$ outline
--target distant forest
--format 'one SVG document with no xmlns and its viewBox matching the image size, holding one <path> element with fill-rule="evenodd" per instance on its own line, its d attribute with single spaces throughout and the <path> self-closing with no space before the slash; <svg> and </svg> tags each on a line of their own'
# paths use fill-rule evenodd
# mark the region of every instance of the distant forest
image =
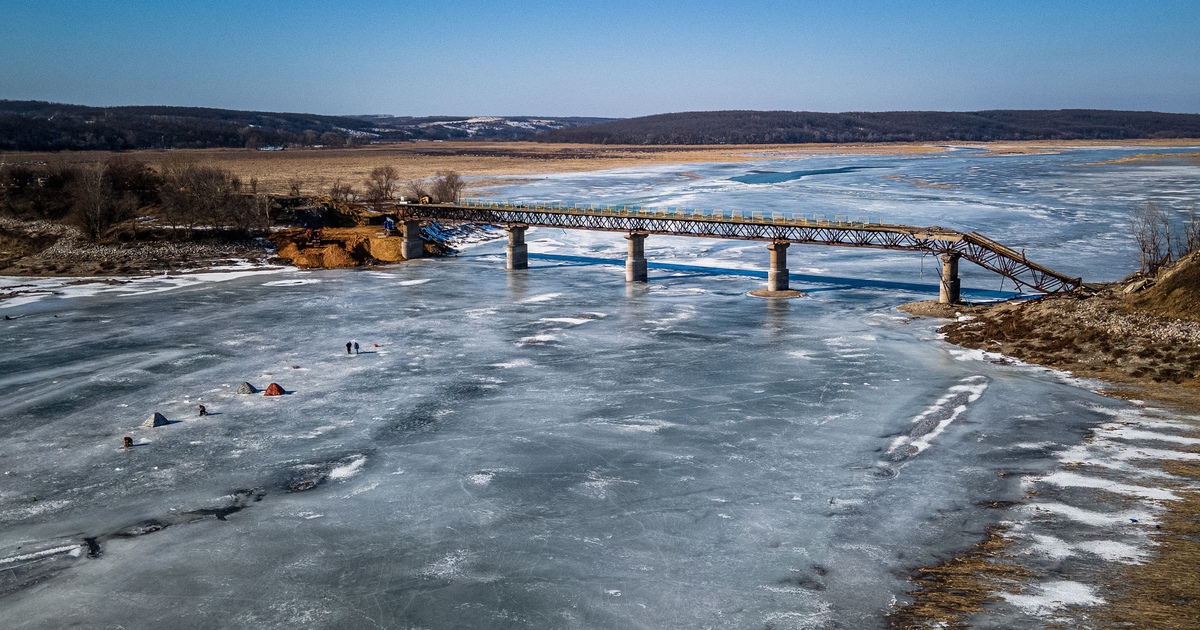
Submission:
<svg viewBox="0 0 1200 630">
<path fill-rule="evenodd" d="M 892 112 L 824 113 L 777 111 L 728 111 L 673 113 L 627 119 L 572 117 L 460 117 L 337 116 L 158 106 L 93 107 L 42 102 L 0 100 L 0 151 L 121 150 L 160 148 L 244 148 L 257 149 L 314 146 L 340 147 L 360 144 L 417 140 L 527 140 L 597 144 L 739 144 L 845 142 L 907 142 L 1181 138 L 1200 138 L 1200 115 L 1100 110 L 1003 110 L 972 112 Z"/>
<path fill-rule="evenodd" d="M 931 111 L 828 113 L 778 111 L 723 111 L 662 114 L 552 131 L 537 137 L 538 141 L 602 144 L 731 144 L 853 142 L 987 141 L 1177 138 L 1200 138 L 1200 115 L 1106 110 L 996 110 L 975 112 L 935 112 Z"/>
<path fill-rule="evenodd" d="M 94 107 L 43 102 L 0 100 L 0 150 L 45 151 L 74 150 L 123 150 L 157 148 L 255 148 L 309 146 L 339 146 L 388 141 L 473 139 L 488 140 L 526 140 L 538 133 L 574 125 L 607 122 L 612 118 L 460 117 L 330 116 L 307 114 L 241 111 L 205 108 L 154 106 Z"/>
</svg>

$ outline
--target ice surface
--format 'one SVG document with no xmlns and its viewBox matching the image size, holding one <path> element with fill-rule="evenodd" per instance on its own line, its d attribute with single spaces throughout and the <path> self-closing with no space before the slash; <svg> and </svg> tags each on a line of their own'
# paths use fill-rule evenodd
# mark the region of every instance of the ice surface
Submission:
<svg viewBox="0 0 1200 630">
<path fill-rule="evenodd" d="M 479 243 L 460 256 L 374 270 L 276 271 L 185 283 L 153 278 L 128 287 L 53 287 L 32 302 L 6 302 L 0 343 L 0 569 L 4 616 L 18 627 L 495 627 L 576 628 L 885 627 L 884 612 L 910 588 L 907 572 L 975 544 L 986 525 L 1002 517 L 1027 520 L 1022 532 L 1057 539 L 1071 555 L 1031 554 L 1050 562 L 1119 561 L 1146 547 L 1145 527 L 1158 514 L 1135 476 L 1156 456 L 1189 457 L 1180 417 L 1136 411 L 1033 367 L 961 360 L 934 336 L 935 322 L 907 318 L 894 305 L 936 295 L 936 271 L 918 257 L 849 249 L 795 248 L 791 253 L 804 299 L 755 300 L 767 258 L 762 244 L 650 237 L 651 285 L 627 286 L 623 279 L 624 240 L 617 234 L 530 230 L 531 270 L 506 273 L 501 242 Z M 883 214 L 892 221 L 981 230 L 1043 263 L 1098 280 L 1120 277 L 1132 262 L 1132 243 L 1090 239 L 1121 232 L 1128 203 L 1157 186 L 1192 192 L 1197 184 L 1176 168 L 1080 167 L 1121 150 L 1051 156 L 819 157 L 759 165 L 780 172 L 875 166 L 772 184 L 735 183 L 746 165 L 667 167 L 547 177 L 497 191 L 501 197 Z M 1010 602 L 1018 615 L 1101 597 L 1065 584 L 1035 586 Z M 978 507 L 981 501 L 1023 501 L 1031 483 L 1044 490 L 1035 504 L 999 512 Z M 276 381 L 289 393 L 275 398 L 234 393 L 243 380 L 260 389 Z M 963 285 L 994 292 L 998 278 L 976 272 Z M 154 429 L 137 426 L 155 410 L 178 422 Z M 1096 462 L 1096 472 L 1055 473 L 1068 461 Z M 921 188 L 886 174 L 918 177 L 954 188 Z M 362 354 L 346 355 L 349 340 L 360 342 Z M 1096 504 L 1113 494 L 1129 506 Z"/>
</svg>

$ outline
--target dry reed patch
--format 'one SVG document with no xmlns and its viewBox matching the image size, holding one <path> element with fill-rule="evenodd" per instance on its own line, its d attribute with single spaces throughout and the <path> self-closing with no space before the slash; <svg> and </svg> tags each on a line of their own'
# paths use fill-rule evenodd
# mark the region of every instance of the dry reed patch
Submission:
<svg viewBox="0 0 1200 630">
<path fill-rule="evenodd" d="M 968 616 L 983 611 L 986 604 L 1000 598 L 997 592 L 1015 589 L 1021 582 L 1039 575 L 1010 561 L 1011 556 L 1007 551 L 1011 543 L 1004 526 L 992 525 L 986 529 L 983 541 L 966 551 L 936 565 L 919 569 L 912 581 L 919 587 L 911 593 L 913 602 L 888 613 L 889 626 L 895 630 L 921 629 L 933 627 L 954 628 L 965 628 Z"/>
<path fill-rule="evenodd" d="M 300 181 L 302 195 L 322 194 L 336 181 L 359 187 L 372 168 L 390 165 L 398 170 L 401 180 L 429 178 L 440 171 L 451 170 L 469 177 L 486 179 L 472 183 L 475 187 L 490 185 L 495 177 L 593 171 L 646 165 L 743 162 L 818 154 L 898 154 L 939 152 L 944 148 L 922 144 L 707 145 L 665 146 L 558 144 L 527 142 L 410 142 L 350 148 L 304 148 L 279 151 L 259 151 L 242 149 L 142 150 L 124 154 L 160 168 L 164 160 L 182 158 L 226 169 L 241 178 L 244 185 L 256 179 L 259 191 L 280 194 L 289 192 L 291 181 Z M 0 153 L 0 163 L 45 163 L 86 164 L 104 161 L 116 155 L 110 151 L 58 153 Z"/>
<path fill-rule="evenodd" d="M 1179 159 L 1184 159 L 1191 162 L 1200 157 L 1200 152 L 1190 152 L 1188 153 L 1142 153 L 1124 157 L 1101 161 L 1085 163 L 1083 166 L 1089 166 L 1134 163 L 1152 161 L 1159 161 Z"/>
<path fill-rule="evenodd" d="M 1104 607 L 1092 616 L 1106 628 L 1151 628 L 1171 630 L 1195 629 L 1200 626 L 1200 553 L 1200 491 L 1179 492 L 1180 500 L 1172 503 L 1161 519 L 1161 531 L 1154 536 L 1156 544 L 1155 555 L 1145 564 L 1129 566 L 1108 588 L 1115 593 Z M 1169 462 L 1162 467 L 1166 472 L 1200 482 L 1200 465 L 1193 462 Z"/>
<path fill-rule="evenodd" d="M 1063 149 L 1073 147 L 1188 147 L 1200 144 L 1200 138 L 1180 138 L 1178 139 L 1138 139 L 1116 140 L 1060 140 L 1020 141 L 1016 142 L 1006 141 L 990 142 L 946 143 L 954 145 L 988 150 L 987 156 L 1026 155 L 1057 154 Z"/>
</svg>

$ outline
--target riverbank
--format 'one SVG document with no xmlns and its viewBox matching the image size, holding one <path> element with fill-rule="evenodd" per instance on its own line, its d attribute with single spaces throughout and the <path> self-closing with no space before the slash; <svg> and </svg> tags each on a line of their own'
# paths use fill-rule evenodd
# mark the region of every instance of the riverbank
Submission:
<svg viewBox="0 0 1200 630">
<path fill-rule="evenodd" d="M 900 309 L 917 316 L 953 319 L 938 330 L 948 342 L 983 354 L 983 358 L 998 363 L 1028 363 L 1059 370 L 1078 378 L 1096 379 L 1098 393 L 1133 401 L 1145 409 L 1162 404 L 1188 414 L 1200 414 L 1200 314 L 1195 308 L 1200 257 L 1193 253 L 1155 281 L 1112 283 L 1097 292 L 983 306 L 955 306 L 926 302 L 906 304 Z M 1080 615 L 1100 627 L 1189 628 L 1200 615 L 1200 578 L 1191 570 L 1200 560 L 1200 470 L 1197 463 L 1200 426 L 1159 425 L 1162 435 L 1146 430 L 1154 425 L 1127 421 L 1100 428 L 1105 431 L 1130 431 L 1143 442 L 1131 448 L 1096 434 L 1079 449 L 1080 453 L 1098 444 L 1111 455 L 1109 461 L 1072 454 L 1061 457 L 1063 475 L 1079 486 L 1105 488 L 1111 494 L 1157 495 L 1148 507 L 1162 511 L 1144 544 L 1145 556 L 1092 572 L 1091 580 L 1106 596 L 1080 599 Z M 1014 558 L 1023 542 L 1011 523 L 992 530 L 979 545 L 941 563 L 917 569 L 912 603 L 898 609 L 891 618 L 893 628 L 920 628 L 932 623 L 958 625 L 996 601 L 1018 599 L 1021 586 L 1045 577 Z M 1027 500 L 1033 501 L 1046 485 L 1046 477 L 1029 480 Z M 1043 543 L 1040 553 L 1060 553 Z M 1033 535 L 1044 543 L 1045 535 Z"/>
<path fill-rule="evenodd" d="M 1068 372 L 1074 376 L 1104 381 L 1102 392 L 1122 399 L 1155 399 L 1189 413 L 1200 413 L 1200 321 L 1194 308 L 1200 288 L 1194 281 L 1200 274 L 1200 257 L 1192 255 L 1150 287 L 1146 281 L 1111 284 L 1091 295 L 1076 294 L 980 307 L 954 307 L 955 321 L 939 329 L 949 343 L 994 354 L 999 361 L 1009 358 Z M 930 314 L 927 306 L 917 303 L 902 308 L 913 314 Z"/>
</svg>

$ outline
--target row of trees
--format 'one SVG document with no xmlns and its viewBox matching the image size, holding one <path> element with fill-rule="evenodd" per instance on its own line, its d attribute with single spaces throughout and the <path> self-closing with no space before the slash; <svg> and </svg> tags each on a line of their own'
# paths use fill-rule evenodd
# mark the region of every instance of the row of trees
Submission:
<svg viewBox="0 0 1200 630">
<path fill-rule="evenodd" d="M 372 170 L 363 182 L 363 191 L 361 195 L 352 185 L 337 181 L 328 188 L 327 194 L 336 201 L 346 203 L 361 199 L 377 208 L 387 202 L 400 198 L 411 201 L 419 201 L 427 196 L 433 203 L 457 202 L 466 184 L 459 174 L 453 171 L 440 171 L 432 180 L 418 179 L 401 182 L 398 170 L 391 166 L 380 166 Z"/>
<path fill-rule="evenodd" d="M 6 165 L 0 169 L 0 209 L 7 215 L 22 218 L 74 222 L 91 238 L 98 238 L 111 226 L 134 217 L 138 209 L 158 202 L 162 178 L 145 163 L 119 155 L 102 164 L 77 165 L 55 164 L 29 166 L 23 165 Z"/>
<path fill-rule="evenodd" d="M 246 230 L 266 228 L 270 223 L 270 198 L 257 193 L 257 183 L 253 179 L 248 190 L 237 177 L 225 170 L 180 159 L 168 159 L 159 172 L 146 163 L 118 155 L 102 164 L 71 165 L 65 164 L 29 165 L 10 165 L 0 168 L 0 212 L 18 218 L 74 223 L 93 241 L 102 237 L 112 228 L 134 218 L 142 211 L 151 211 L 171 227 L 193 229 L 200 227 Z"/>
<path fill-rule="evenodd" d="M 92 240 L 104 237 L 111 229 L 143 214 L 155 215 L 161 224 L 193 231 L 199 228 L 246 230 L 265 229 L 271 225 L 274 202 L 270 196 L 259 192 L 257 180 L 251 179 L 247 186 L 230 171 L 170 155 L 159 169 L 126 156 L 117 156 L 102 164 L 70 165 L 64 163 L 0 166 L 0 213 L 20 218 L 59 221 L 75 224 Z M 426 197 L 435 202 L 457 201 L 466 184 L 457 172 L 441 171 L 433 179 L 401 181 L 396 167 L 384 166 L 373 169 L 364 180 L 361 195 L 352 185 L 335 182 L 328 190 L 329 197 L 341 203 L 365 202 L 379 208 L 398 197 L 416 201 Z M 301 197 L 302 180 L 294 179 L 288 183 L 291 197 Z"/>
</svg>

